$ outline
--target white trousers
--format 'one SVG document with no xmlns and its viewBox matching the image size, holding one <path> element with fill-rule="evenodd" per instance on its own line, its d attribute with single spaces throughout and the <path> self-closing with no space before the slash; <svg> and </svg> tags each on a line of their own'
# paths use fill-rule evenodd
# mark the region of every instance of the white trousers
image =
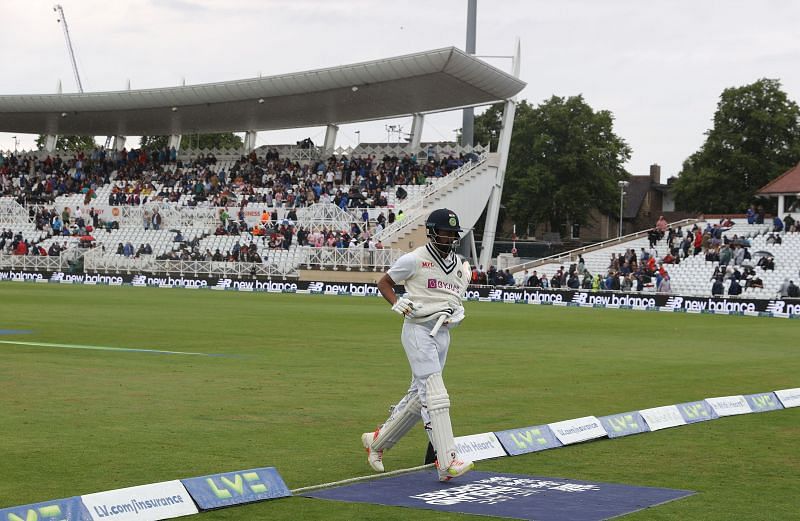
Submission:
<svg viewBox="0 0 800 521">
<path fill-rule="evenodd" d="M 418 324 L 405 320 L 402 330 L 401 339 L 412 373 L 411 383 L 408 392 L 394 408 L 398 411 L 403 410 L 407 401 L 414 395 L 418 396 L 422 405 L 421 416 L 425 425 L 429 424 L 430 420 L 427 409 L 426 380 L 432 374 L 443 371 L 447 356 L 450 340 L 450 332 L 446 326 L 442 326 L 433 338 L 429 334 L 436 321 Z"/>
</svg>

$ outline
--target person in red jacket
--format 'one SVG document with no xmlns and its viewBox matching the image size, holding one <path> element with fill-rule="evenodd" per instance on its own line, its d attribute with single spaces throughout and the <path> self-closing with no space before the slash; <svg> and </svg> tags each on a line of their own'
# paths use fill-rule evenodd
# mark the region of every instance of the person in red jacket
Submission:
<svg viewBox="0 0 800 521">
<path fill-rule="evenodd" d="M 697 228 L 694 233 L 694 255 L 699 254 L 702 250 L 702 243 L 703 239 L 701 229 Z"/>
</svg>

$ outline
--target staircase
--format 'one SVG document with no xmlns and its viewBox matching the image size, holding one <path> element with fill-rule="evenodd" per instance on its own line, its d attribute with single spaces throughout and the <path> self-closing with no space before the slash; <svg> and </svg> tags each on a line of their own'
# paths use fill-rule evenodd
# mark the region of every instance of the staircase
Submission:
<svg viewBox="0 0 800 521">
<path fill-rule="evenodd" d="M 408 251 L 424 244 L 426 240 L 425 220 L 433 210 L 445 207 L 455 212 L 459 217 L 462 229 L 468 230 L 474 227 L 487 203 L 496 179 L 498 164 L 498 154 L 483 153 L 477 162 L 467 164 L 429 186 L 418 200 L 410 201 L 402 209 L 406 217 L 401 223 L 396 222 L 386 228 L 378 237 L 383 243 L 384 247 Z"/>
</svg>

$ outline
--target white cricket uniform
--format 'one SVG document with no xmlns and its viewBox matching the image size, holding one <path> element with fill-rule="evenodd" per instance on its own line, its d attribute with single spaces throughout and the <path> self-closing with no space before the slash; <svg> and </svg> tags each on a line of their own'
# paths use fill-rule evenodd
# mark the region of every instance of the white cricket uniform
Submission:
<svg viewBox="0 0 800 521">
<path fill-rule="evenodd" d="M 423 405 L 421 415 L 426 425 L 430 421 L 427 413 L 426 384 L 427 377 L 444 369 L 450 341 L 450 329 L 456 325 L 443 324 L 435 336 L 431 337 L 430 333 L 437 321 L 440 312 L 447 310 L 450 314 L 463 315 L 462 296 L 470 280 L 471 270 L 468 263 L 452 252 L 443 260 L 429 243 L 400 257 L 387 272 L 394 282 L 405 286 L 406 298 L 420 306 L 415 318 L 405 318 L 401 338 L 412 372 L 412 381 L 407 395 L 396 405 L 395 409 L 402 410 L 408 400 L 417 395 Z"/>
</svg>

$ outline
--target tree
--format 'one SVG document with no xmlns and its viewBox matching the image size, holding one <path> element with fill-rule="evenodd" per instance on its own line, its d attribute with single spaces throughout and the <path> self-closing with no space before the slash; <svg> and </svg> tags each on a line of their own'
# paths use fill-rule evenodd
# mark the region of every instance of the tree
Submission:
<svg viewBox="0 0 800 521">
<path fill-rule="evenodd" d="M 98 146 L 93 136 L 81 136 L 72 135 L 68 136 L 57 136 L 55 151 L 66 152 L 70 152 L 84 150 L 90 150 Z M 43 150 L 45 146 L 46 136 L 44 135 L 39 135 L 36 141 L 37 150 Z"/>
<path fill-rule="evenodd" d="M 231 132 L 223 133 L 199 134 L 183 135 L 181 143 L 181 149 L 239 149 L 244 146 L 244 142 L 241 137 Z M 168 143 L 169 136 L 142 136 L 140 140 L 140 146 L 150 149 L 160 149 L 166 147 Z"/>
<path fill-rule="evenodd" d="M 499 103 L 491 106 L 483 113 L 475 118 L 473 134 L 475 143 L 488 143 L 491 150 L 497 150 L 502 122 L 502 118 L 504 107 L 504 103 Z"/>
<path fill-rule="evenodd" d="M 510 218 L 519 223 L 549 223 L 550 230 L 558 231 L 565 222 L 586 224 L 593 209 L 608 211 L 614 208 L 618 191 L 617 182 L 629 177 L 622 164 L 630 158 L 630 148 L 622 139 L 613 133 L 613 115 L 607 111 L 594 111 L 580 95 L 567 98 L 553 96 L 535 108 L 524 100 L 517 105 L 502 200 Z M 486 137 L 485 133 L 494 130 L 499 138 L 502 105 L 495 105 L 476 118 L 476 136 Z"/>
<path fill-rule="evenodd" d="M 749 85 L 725 89 L 720 97 L 713 121 L 713 128 L 707 131 L 705 144 L 685 161 L 674 188 L 677 208 L 685 210 L 719 213 L 742 212 L 753 202 L 755 191 L 796 164 L 800 158 L 800 107 L 782 91 L 779 79 L 761 79 Z"/>
<path fill-rule="evenodd" d="M 145 148 L 151 150 L 159 150 L 167 147 L 169 140 L 169 136 L 163 135 L 155 135 L 153 136 L 141 136 L 140 141 L 140 147 Z"/>
</svg>

